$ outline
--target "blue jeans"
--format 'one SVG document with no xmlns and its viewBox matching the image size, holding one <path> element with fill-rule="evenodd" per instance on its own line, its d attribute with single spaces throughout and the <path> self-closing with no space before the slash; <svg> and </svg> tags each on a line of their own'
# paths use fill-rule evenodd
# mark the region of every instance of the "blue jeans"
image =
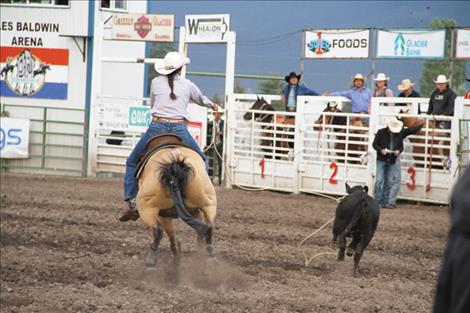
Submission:
<svg viewBox="0 0 470 313">
<path fill-rule="evenodd" d="M 395 205 L 398 193 L 400 187 L 401 177 L 401 171 L 400 158 L 397 156 L 395 164 L 391 164 L 378 160 L 376 164 L 376 179 L 374 193 L 374 198 L 382 205 Z"/>
<path fill-rule="evenodd" d="M 183 124 L 160 122 L 152 122 L 144 135 L 140 139 L 127 159 L 126 164 L 126 170 L 124 178 L 124 199 L 128 200 L 136 197 L 138 190 L 138 184 L 137 179 L 135 176 L 140 157 L 145 152 L 146 146 L 149 140 L 157 135 L 165 134 L 169 133 L 179 135 L 184 143 L 192 148 L 202 156 L 206 163 L 206 170 L 207 168 L 207 161 L 204 154 L 188 131 L 187 126 Z"/>
</svg>

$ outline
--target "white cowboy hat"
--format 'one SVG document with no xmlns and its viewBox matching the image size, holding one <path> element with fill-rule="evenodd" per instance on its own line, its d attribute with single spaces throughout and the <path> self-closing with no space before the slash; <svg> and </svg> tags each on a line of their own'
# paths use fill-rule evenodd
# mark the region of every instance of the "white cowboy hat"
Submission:
<svg viewBox="0 0 470 313">
<path fill-rule="evenodd" d="M 168 52 L 165 56 L 163 60 L 160 59 L 155 62 L 155 68 L 156 72 L 162 75 L 167 75 L 184 66 L 190 63 L 190 59 L 184 56 L 177 52 Z"/>
<path fill-rule="evenodd" d="M 397 88 L 398 88 L 398 90 L 402 91 L 406 90 L 415 85 L 415 83 L 412 83 L 410 79 L 405 79 L 401 81 L 401 85 L 400 83 Z"/>
<path fill-rule="evenodd" d="M 395 117 L 392 117 L 387 120 L 387 125 L 390 130 L 394 133 L 398 133 L 402 130 L 403 124 L 403 122 L 402 122 Z"/>
<path fill-rule="evenodd" d="M 387 81 L 389 80 L 389 76 L 388 78 L 384 73 L 379 73 L 375 79 L 373 80 L 376 81 Z"/>
<path fill-rule="evenodd" d="M 434 81 L 434 83 L 448 83 L 449 81 L 446 77 L 445 75 L 438 75 L 437 80 Z"/>
<path fill-rule="evenodd" d="M 353 78 L 353 82 L 354 81 L 357 79 L 359 79 L 363 81 L 364 83 L 366 80 L 366 78 L 360 73 L 356 74 Z"/>
</svg>

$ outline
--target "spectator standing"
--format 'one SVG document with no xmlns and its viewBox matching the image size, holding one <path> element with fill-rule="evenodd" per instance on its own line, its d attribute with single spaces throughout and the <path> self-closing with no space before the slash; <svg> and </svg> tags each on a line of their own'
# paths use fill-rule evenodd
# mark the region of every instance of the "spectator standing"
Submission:
<svg viewBox="0 0 470 313">
<path fill-rule="evenodd" d="M 393 97 L 393 92 L 392 90 L 388 88 L 388 84 L 389 78 L 383 73 L 379 73 L 375 79 L 374 78 L 375 84 L 375 90 L 373 96 L 376 97 Z"/>
<path fill-rule="evenodd" d="M 365 83 L 366 79 L 362 74 L 358 73 L 353 78 L 353 82 L 354 86 L 352 89 L 348 90 L 329 93 L 325 93 L 322 95 L 329 96 L 342 96 L 347 98 L 351 100 L 352 106 L 351 112 L 356 113 L 369 113 L 372 92 L 369 88 L 365 87 Z M 348 110 L 343 109 L 346 113 Z"/>
<path fill-rule="evenodd" d="M 288 83 L 282 91 L 281 96 L 282 99 L 285 103 L 285 107 L 286 111 L 291 112 L 296 112 L 297 96 L 302 95 L 308 95 L 317 96 L 320 94 L 315 91 L 306 87 L 306 86 L 299 84 L 300 79 L 302 74 L 296 74 L 294 71 L 288 74 L 290 75 L 285 76 L 285 81 Z"/>
<path fill-rule="evenodd" d="M 377 151 L 376 172 L 376 179 L 374 193 L 374 198 L 385 208 L 396 208 L 396 201 L 400 185 L 401 177 L 401 166 L 399 157 L 403 150 L 403 140 L 408 136 L 417 132 L 422 128 L 424 124 L 407 128 L 403 128 L 403 123 L 394 116 L 387 121 L 387 127 L 378 130 L 373 143 L 373 148 Z"/>
<path fill-rule="evenodd" d="M 432 93 L 430 97 L 428 110 L 426 114 L 452 116 L 454 115 L 454 108 L 456 95 L 454 91 L 450 88 L 448 84 L 449 80 L 447 79 L 445 75 L 438 75 L 437 79 L 434 81 L 436 84 L 436 89 Z M 444 121 L 439 123 L 439 128 L 450 128 L 450 122 Z"/>
<path fill-rule="evenodd" d="M 397 86 L 398 90 L 401 91 L 398 97 L 406 97 L 417 98 L 421 97 L 419 93 L 413 89 L 413 87 L 415 84 L 409 79 L 405 79 L 400 82 L 402 83 Z"/>
</svg>

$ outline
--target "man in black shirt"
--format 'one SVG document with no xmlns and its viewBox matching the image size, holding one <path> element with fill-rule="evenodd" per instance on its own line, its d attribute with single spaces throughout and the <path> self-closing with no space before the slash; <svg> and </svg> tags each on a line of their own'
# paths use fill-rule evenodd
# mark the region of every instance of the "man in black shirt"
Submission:
<svg viewBox="0 0 470 313">
<path fill-rule="evenodd" d="M 403 139 L 408 136 L 417 132 L 422 128 L 425 124 L 407 128 L 403 128 L 403 123 L 394 116 L 387 121 L 387 127 L 378 130 L 373 143 L 373 148 L 377 151 L 376 178 L 374 193 L 374 198 L 385 208 L 396 208 L 396 200 L 400 186 L 401 176 L 400 160 L 399 157 L 403 150 Z"/>
<path fill-rule="evenodd" d="M 450 88 L 448 84 L 448 80 L 445 75 L 438 75 L 436 82 L 436 88 L 430 96 L 429 105 L 428 109 L 427 114 L 452 116 L 454 115 L 454 107 L 456 95 L 454 91 Z M 450 128 L 450 122 L 443 121 L 438 124 L 438 128 Z"/>
<path fill-rule="evenodd" d="M 453 191 L 450 202 L 451 228 L 449 233 L 447 245 L 441 270 L 438 278 L 433 313 L 465 313 L 470 312 L 470 208 L 470 165 L 456 184 Z"/>
</svg>

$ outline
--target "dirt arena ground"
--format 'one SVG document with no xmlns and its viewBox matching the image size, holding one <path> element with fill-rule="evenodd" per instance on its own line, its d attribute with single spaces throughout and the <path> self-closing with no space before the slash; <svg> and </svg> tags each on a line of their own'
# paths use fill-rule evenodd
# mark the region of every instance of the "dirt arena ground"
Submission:
<svg viewBox="0 0 470 313">
<path fill-rule="evenodd" d="M 378 230 L 361 262 L 362 272 L 356 277 L 352 275 L 352 259 L 339 263 L 332 254 L 317 257 L 307 268 L 303 264 L 302 249 L 309 255 L 330 250 L 331 225 L 306 243 L 304 248 L 297 246 L 300 240 L 334 216 L 335 203 L 331 200 L 307 195 L 297 196 L 279 193 L 218 189 L 219 208 L 215 235 L 219 262 L 206 262 L 205 257 L 197 252 L 196 238 L 192 230 L 181 222 L 177 222 L 183 257 L 179 267 L 174 266 L 166 235 L 162 243 L 157 268 L 148 270 L 144 264 L 144 257 L 151 237 L 141 222 L 120 224 L 117 220 L 121 206 L 121 179 L 90 179 L 63 177 L 17 175 L 1 173 L 1 279 L 0 312 L 215 312 L 431 312 L 434 289 L 448 230 L 448 216 L 446 207 L 405 204 L 394 210 L 383 210 Z"/>
</svg>

